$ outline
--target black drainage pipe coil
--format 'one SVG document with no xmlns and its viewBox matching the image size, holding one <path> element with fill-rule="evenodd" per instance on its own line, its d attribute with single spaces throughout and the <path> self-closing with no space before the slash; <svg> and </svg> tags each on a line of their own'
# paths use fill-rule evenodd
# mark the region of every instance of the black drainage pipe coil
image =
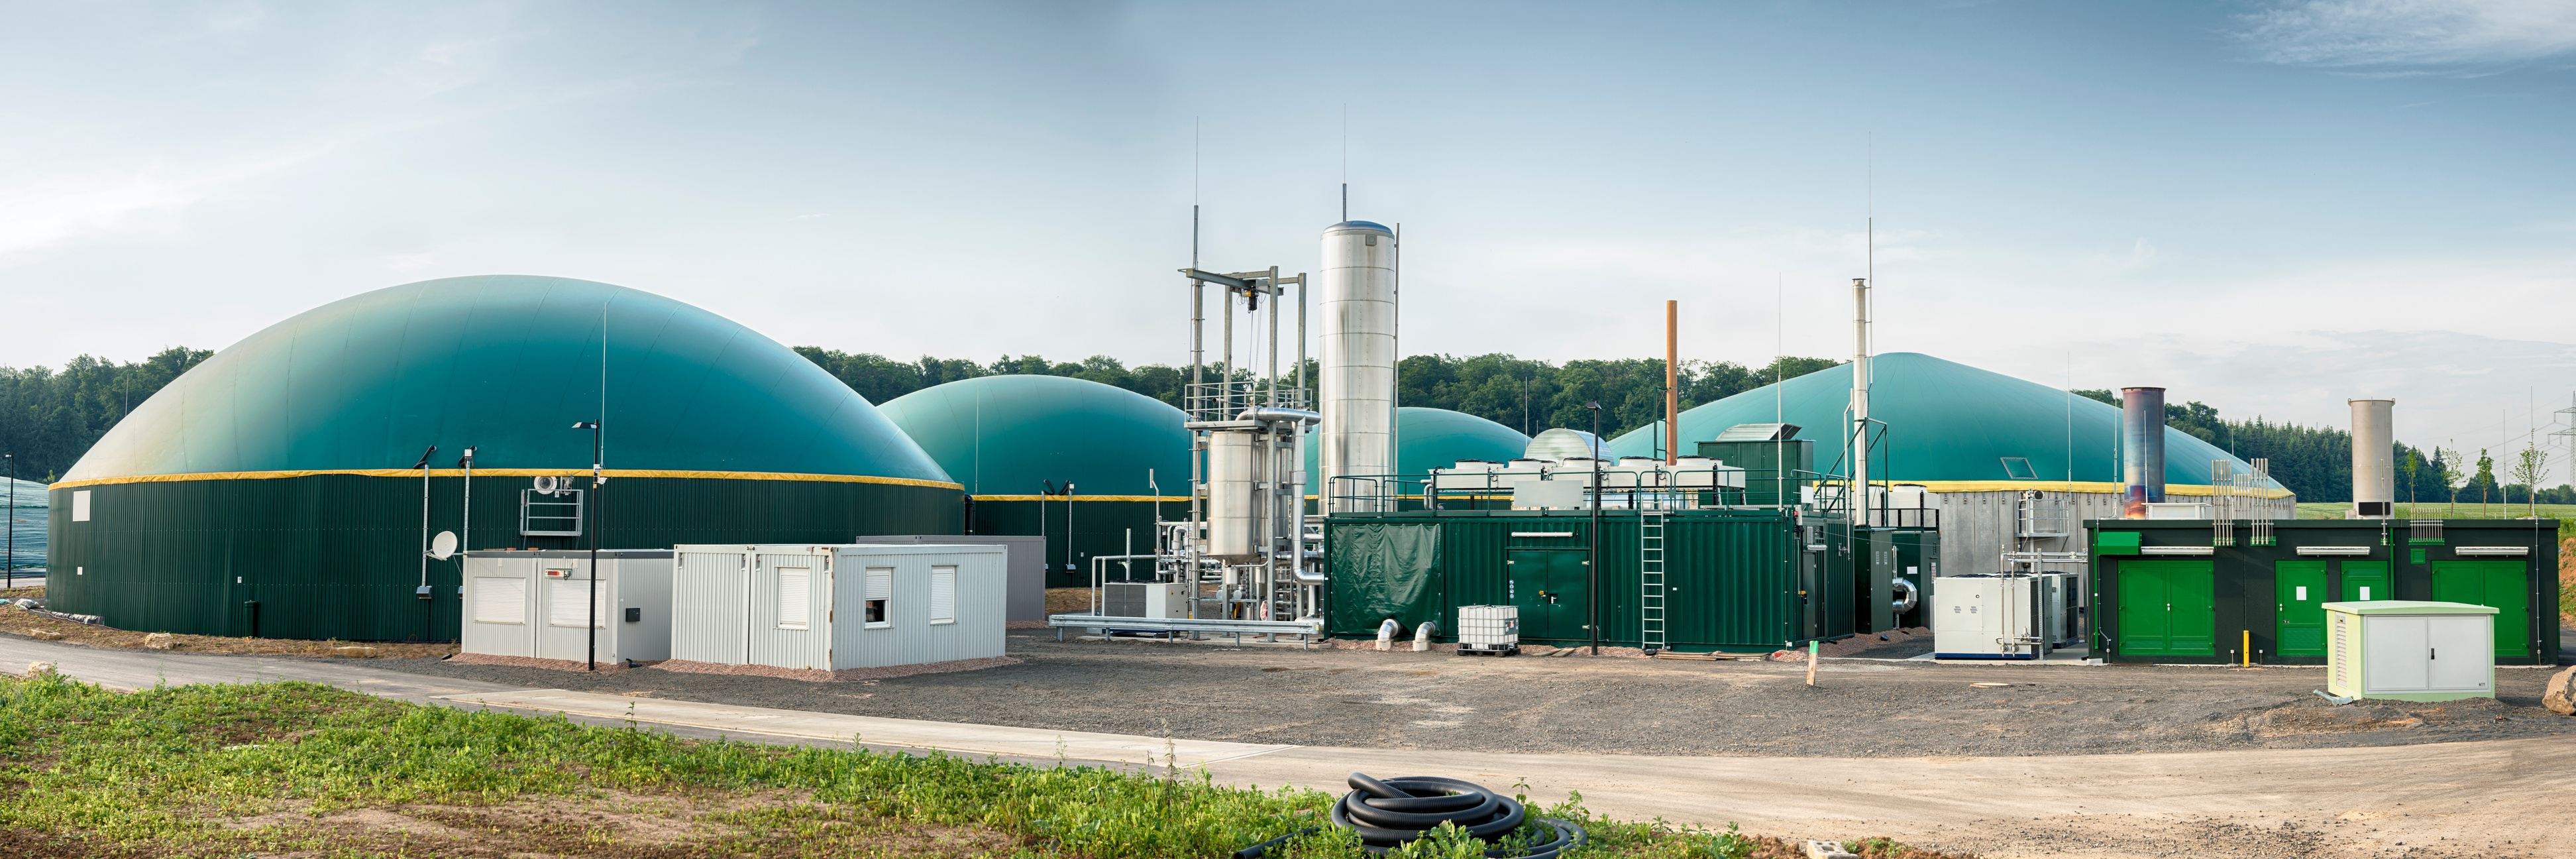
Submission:
<svg viewBox="0 0 2576 859">
<path fill-rule="evenodd" d="M 1329 816 L 1334 825 L 1356 831 L 1368 853 L 1382 854 L 1392 847 L 1421 838 L 1445 823 L 1454 824 L 1465 833 L 1492 843 L 1502 841 L 1530 820 L 1522 803 L 1470 782 L 1450 778 L 1421 776 L 1382 780 L 1354 772 L 1347 781 L 1353 789 L 1336 803 Z M 1543 836 L 1524 846 L 1491 848 L 1483 855 L 1497 859 L 1553 859 L 1587 842 L 1584 829 L 1557 818 L 1536 818 Z M 1236 851 L 1235 859 L 1253 859 L 1292 838 L 1317 831 L 1322 827 L 1309 827 Z"/>
</svg>

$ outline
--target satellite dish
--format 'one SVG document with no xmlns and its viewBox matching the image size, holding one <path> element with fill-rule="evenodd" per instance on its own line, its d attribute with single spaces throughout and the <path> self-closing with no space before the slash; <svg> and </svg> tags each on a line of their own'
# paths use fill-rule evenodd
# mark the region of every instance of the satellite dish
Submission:
<svg viewBox="0 0 2576 859">
<path fill-rule="evenodd" d="M 551 495 L 557 493 L 562 487 L 559 477 L 550 476 L 538 476 L 533 479 L 533 486 L 535 491 Z"/>
<path fill-rule="evenodd" d="M 457 553 L 458 539 L 454 532 L 442 531 L 433 537 L 430 550 L 430 556 L 435 559 L 445 560 Z"/>
</svg>

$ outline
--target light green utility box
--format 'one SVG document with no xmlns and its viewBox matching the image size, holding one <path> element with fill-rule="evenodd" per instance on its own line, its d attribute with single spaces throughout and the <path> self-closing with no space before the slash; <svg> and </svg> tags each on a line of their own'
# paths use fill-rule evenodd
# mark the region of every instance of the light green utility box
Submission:
<svg viewBox="0 0 2576 859">
<path fill-rule="evenodd" d="M 2494 696 L 2494 625 L 2497 608 L 2459 603 L 2410 601 L 2326 602 L 2329 695 L 2413 701 L 2437 701 Z"/>
</svg>

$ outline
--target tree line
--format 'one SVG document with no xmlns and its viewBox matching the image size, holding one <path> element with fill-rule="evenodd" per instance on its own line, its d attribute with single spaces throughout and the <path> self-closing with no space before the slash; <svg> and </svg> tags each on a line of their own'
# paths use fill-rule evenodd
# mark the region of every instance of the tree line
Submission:
<svg viewBox="0 0 2576 859">
<path fill-rule="evenodd" d="M 1398 402 L 1470 413 L 1530 434 L 1558 427 L 1592 430 L 1591 402 L 1601 402 L 1600 429 L 1607 438 L 1656 422 L 1663 415 L 1664 363 L 1661 359 L 1574 360 L 1557 363 L 1496 353 L 1476 356 L 1416 355 L 1399 361 Z M 83 354 L 61 367 L 0 368 L 0 451 L 13 452 L 20 479 L 57 481 L 110 427 L 180 374 L 208 359 L 213 351 L 178 346 L 129 364 Z M 1079 378 L 1119 387 L 1180 408 L 1189 376 L 1188 368 L 1157 364 L 1132 367 L 1105 355 L 1072 362 L 1006 354 L 989 362 L 925 357 L 910 361 L 803 345 L 794 350 L 875 404 L 946 382 L 992 375 L 1029 374 Z M 2341 428 L 2223 418 L 2214 407 L 2195 401 L 2165 406 L 2167 424 L 2244 459 L 2269 458 L 2272 476 L 2306 502 L 2350 501 L 2350 434 Z M 2431 449 L 2395 444 L 2398 502 L 2530 503 L 2535 499 L 2517 472 L 2540 473 L 2520 450 Z M 1726 361 L 1684 361 L 1676 375 L 1683 410 L 1841 364 L 1828 358 L 1783 357 L 1757 369 Z M 2564 484 L 2538 491 L 2538 504 L 2576 504 L 2576 488 Z M 2117 406 L 2113 392 L 2094 388 L 2073 393 Z"/>
<path fill-rule="evenodd" d="M 169 348 L 140 362 L 122 363 L 83 354 L 58 371 L 45 367 L 16 368 L 0 367 L 0 451 L 14 454 L 16 475 L 21 479 L 51 482 L 59 479 L 109 428 L 180 374 L 209 358 L 214 352 L 181 346 Z"/>
<path fill-rule="evenodd" d="M 2259 416 L 2249 420 L 2224 420 L 2214 407 L 2194 401 L 2165 404 L 2166 424 L 2249 462 L 2257 458 L 2267 458 L 2270 476 L 2305 502 L 2351 502 L 2351 437 L 2346 429 L 2275 422 Z M 2396 502 L 2411 504 L 2467 503 L 2530 504 L 2534 494 L 2514 475 L 2522 450 L 2425 449 L 2399 442 L 2393 445 Z M 2564 484 L 2538 491 L 2539 504 L 2576 504 L 2576 486 Z M 2079 389 L 2073 393 L 2116 406 L 2120 405 L 2116 394 L 2106 389 Z M 2535 477 L 2545 476 L 2545 470 L 2534 466 Z"/>
</svg>

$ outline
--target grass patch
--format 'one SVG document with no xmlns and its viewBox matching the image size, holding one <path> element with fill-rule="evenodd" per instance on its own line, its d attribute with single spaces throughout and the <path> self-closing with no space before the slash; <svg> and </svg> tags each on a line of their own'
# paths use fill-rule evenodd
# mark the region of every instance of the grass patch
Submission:
<svg viewBox="0 0 2576 859">
<path fill-rule="evenodd" d="M 412 705 L 300 682 L 193 686 L 120 693 L 54 676 L 0 679 L 0 854 L 19 856 L 499 856 L 525 854 L 667 857 L 758 856 L 1001 856 L 1210 857 L 1299 828 L 1332 803 L 1329 794 L 1291 787 L 1268 791 L 1212 784 L 1205 773 L 1149 772 L 1087 766 L 1035 767 L 984 760 L 683 739 L 650 729 L 584 726 L 565 719 Z M 1596 839 L 1585 855 L 1625 857 L 1787 856 L 1785 841 L 1594 816 L 1575 797 L 1546 813 L 1582 822 Z M 1328 833 L 1303 840 L 1291 856 L 1360 858 L 1349 839 Z M 1405 856 L 1449 856 L 1481 846 L 1425 842 Z M 1929 859 L 1938 855 L 1884 842 L 1874 857 Z"/>
</svg>

